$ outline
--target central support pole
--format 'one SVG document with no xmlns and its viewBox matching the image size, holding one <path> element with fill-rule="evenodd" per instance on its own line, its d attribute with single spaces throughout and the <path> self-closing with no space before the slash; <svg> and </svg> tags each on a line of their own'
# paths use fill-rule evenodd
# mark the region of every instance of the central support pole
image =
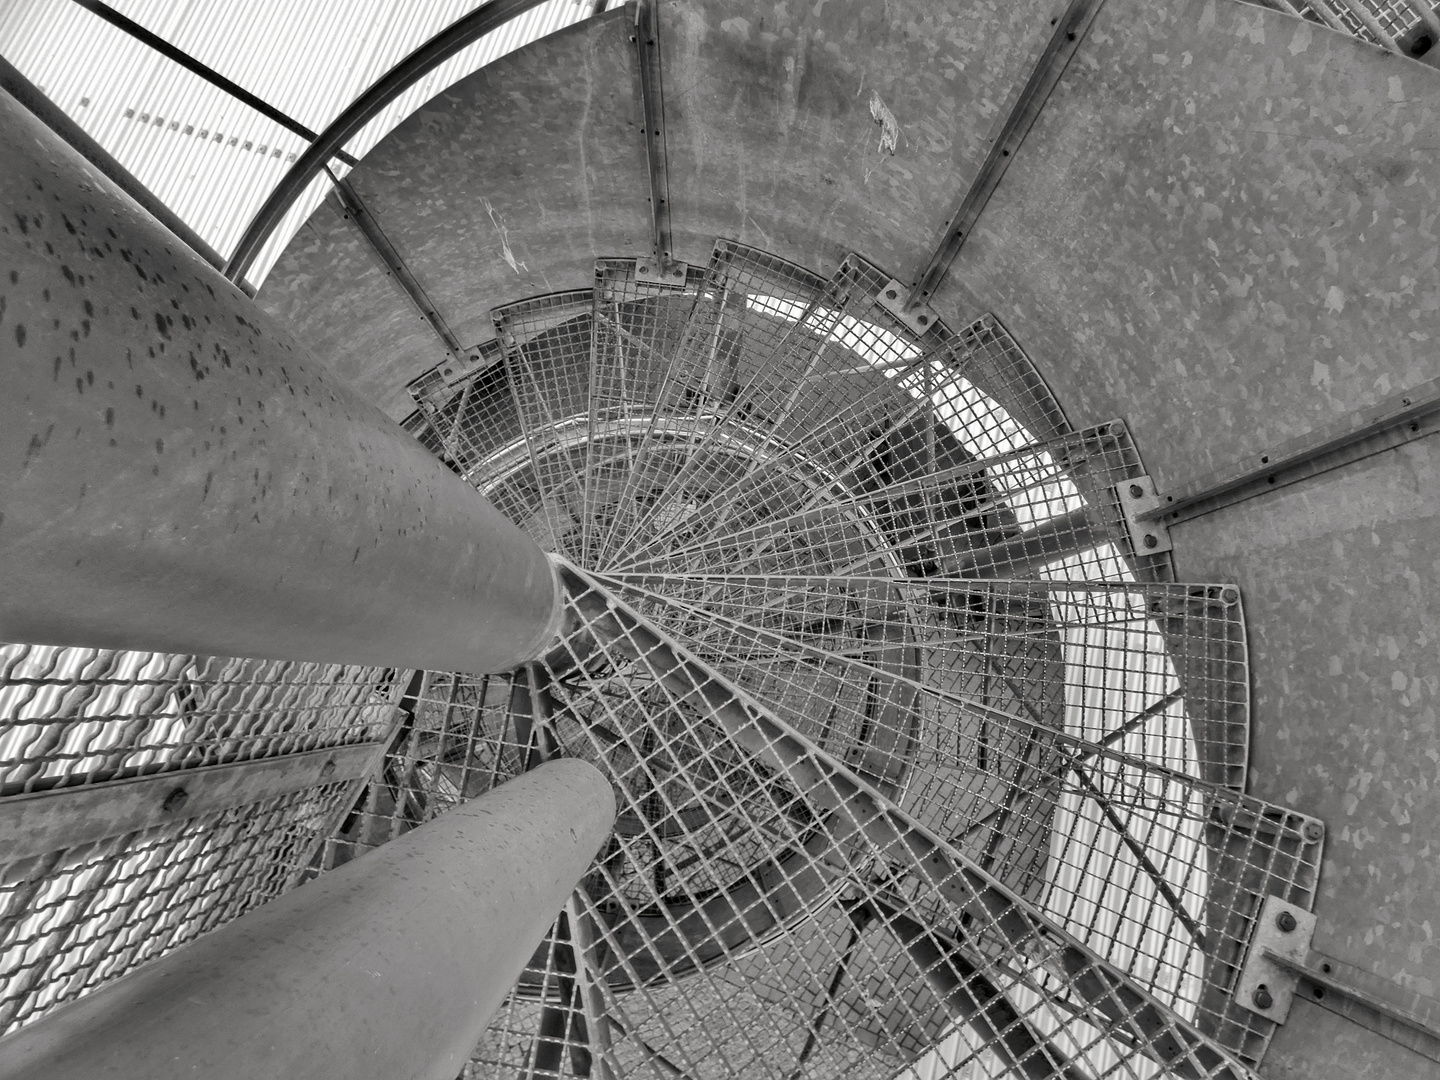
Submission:
<svg viewBox="0 0 1440 1080">
<path fill-rule="evenodd" d="M 382 413 L 342 383 L 254 304 L 9 96 L 0 92 L 0 204 L 7 208 L 0 230 L 0 517 L 0 640 L 485 672 L 505 670 L 534 657 L 552 637 L 559 600 L 554 575 L 540 548 Z"/>
<path fill-rule="evenodd" d="M 546 764 L 253 912 L 0 1040 L 0 1080 L 149 1080 L 160 1077 L 248 1080 L 257 1077 L 357 1080 L 374 1077 L 453 1080 L 610 831 L 616 810 L 611 785 L 595 767 L 572 758 Z"/>
</svg>

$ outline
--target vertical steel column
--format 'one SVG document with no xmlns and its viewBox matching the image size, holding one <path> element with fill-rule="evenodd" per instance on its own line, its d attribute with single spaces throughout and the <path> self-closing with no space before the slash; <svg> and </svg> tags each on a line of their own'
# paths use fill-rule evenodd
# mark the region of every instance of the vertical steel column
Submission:
<svg viewBox="0 0 1440 1080">
<path fill-rule="evenodd" d="M 243 295 L 11 98 L 0 93 L 0 315 L 0 612 L 0 640 L 479 671 L 501 670 L 534 656 L 550 638 L 559 597 L 545 553 L 406 433 L 345 386 Z"/>
<path fill-rule="evenodd" d="M 260 1076 L 342 1080 L 406 1077 L 453 1080 L 613 825 L 615 806 L 610 784 L 596 768 L 574 758 L 548 763 L 354 861 L 0 1040 L 0 1080 L 80 1080 L 199 1076 L 211 1080 L 243 1080 Z"/>
</svg>

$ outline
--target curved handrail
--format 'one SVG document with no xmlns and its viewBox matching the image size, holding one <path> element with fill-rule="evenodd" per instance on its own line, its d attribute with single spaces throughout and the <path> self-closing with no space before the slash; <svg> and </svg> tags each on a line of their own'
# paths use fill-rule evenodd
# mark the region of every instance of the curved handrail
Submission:
<svg viewBox="0 0 1440 1080">
<path fill-rule="evenodd" d="M 277 225 L 303 191 L 343 145 L 399 95 L 433 69 L 486 34 L 539 5 L 545 0 L 489 0 L 418 47 L 367 89 L 330 124 L 292 166 L 252 218 L 223 271 L 231 281 L 240 281 Z"/>
</svg>

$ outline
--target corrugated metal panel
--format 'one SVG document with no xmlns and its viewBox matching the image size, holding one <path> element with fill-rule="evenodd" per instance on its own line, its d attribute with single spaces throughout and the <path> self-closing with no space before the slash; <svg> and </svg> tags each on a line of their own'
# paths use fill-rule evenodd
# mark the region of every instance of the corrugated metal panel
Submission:
<svg viewBox="0 0 1440 1080">
<path fill-rule="evenodd" d="M 222 254 L 232 251 L 247 222 L 306 145 L 304 140 L 67 0 L 14 0 L 0 9 L 0 51 Z M 357 96 L 416 47 L 477 6 L 472 0 L 427 0 L 399 5 L 383 0 L 320 0 L 304 4 L 272 0 L 237 5 L 223 0 L 132 0 L 114 5 L 131 18 L 315 131 L 323 130 Z M 356 136 L 346 150 L 359 158 L 414 109 L 447 86 L 502 55 L 588 16 L 591 0 L 550 0 L 461 52 L 414 85 Z M 252 268 L 250 279 L 258 285 L 294 233 L 329 191 L 329 180 L 318 180 L 284 219 Z"/>
</svg>

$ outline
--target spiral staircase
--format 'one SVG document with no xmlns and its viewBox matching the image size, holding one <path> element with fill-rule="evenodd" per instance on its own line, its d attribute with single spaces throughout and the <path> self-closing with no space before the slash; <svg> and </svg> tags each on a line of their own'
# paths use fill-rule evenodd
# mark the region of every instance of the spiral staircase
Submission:
<svg viewBox="0 0 1440 1080">
<path fill-rule="evenodd" d="M 900 276 L 928 246 L 958 158 L 978 159 L 992 118 L 1049 30 L 1033 11 L 979 5 L 966 29 L 927 7 L 924 21 L 834 18 L 874 34 L 873 50 L 911 101 L 946 86 L 902 62 L 967 29 L 992 52 L 951 82 L 972 111 L 906 129 L 885 99 L 826 51 L 824 16 L 666 5 L 670 190 L 655 185 L 626 84 L 645 35 L 629 9 L 607 13 L 467 78 L 405 122 L 356 168 L 283 253 L 257 300 L 550 553 L 563 591 L 561 633 L 534 661 L 492 676 L 6 646 L 0 704 L 11 726 L 5 794 L 159 768 L 385 742 L 374 772 L 187 823 L 135 855 L 118 839 L 6 862 L 0 1021 L 13 1026 L 560 755 L 592 761 L 612 780 L 619 811 L 614 834 L 527 965 L 463 1077 L 829 1078 L 1274 1076 L 1261 1064 L 1280 1026 L 1241 979 L 1268 901 L 1321 915 L 1341 877 L 1316 791 L 1291 783 L 1273 737 L 1253 770 L 1252 692 L 1270 710 L 1298 645 L 1278 644 L 1299 584 L 1267 588 L 1258 632 L 1243 608 L 1258 573 L 1230 534 L 1149 527 L 1135 515 L 1171 482 L 1295 432 L 1332 374 L 1297 370 L 1274 311 L 1245 315 L 1245 270 L 1276 261 L 1267 248 L 1212 249 L 1184 230 L 1215 220 L 1184 150 L 1167 146 L 1153 166 L 1114 169 L 1114 147 L 1155 133 L 1137 120 L 1218 17 L 1197 1 L 1175 17 L 1135 1 L 1108 5 L 1057 119 L 1001 191 L 972 259 L 916 318 Z M 1336 36 L 1314 71 L 1273 73 L 1309 48 L 1311 28 L 1273 12 L 1222 4 L 1223 32 L 1270 64 L 1275 96 L 1333 77 L 1335 98 L 1428 102 L 1419 64 L 1385 69 Z M 1225 269 L 1220 334 L 1186 307 L 1181 257 L 1146 254 L 1172 242 Z M 1197 96 L 1228 105 L 1230 71 L 1262 66 L 1197 44 L 1196 92 L 1165 123 L 1178 139 Z M 1394 351 L 1397 389 L 1431 368 L 1413 331 Z M 1165 207 L 1186 220 L 1105 232 L 1137 206 Z M 1242 358 L 1197 375 L 1185 334 Z M 1377 332 L 1347 284 L 1357 329 L 1306 322 L 1310 335 Z M 1387 194 L 1403 201 L 1397 163 L 1421 152 L 1391 141 Z M 93 720 L 119 713 L 145 718 L 111 740 Z M 773 91 L 778 122 L 759 124 L 745 111 Z M 836 117 L 864 111 L 863 139 L 841 131 Z M 1295 162 L 1250 161 L 1245 169 L 1292 176 Z M 1368 384 L 1334 391 L 1330 403 L 1374 397 Z M 1337 324 L 1348 300 L 1320 292 Z M 1094 185 L 1068 203 L 1064 179 Z"/>
<path fill-rule="evenodd" d="M 1239 591 L 1224 584 L 1173 584 L 1169 556 L 1133 546 L 1120 494 L 1147 476 L 1123 421 L 1073 431 L 1022 350 L 992 315 L 956 332 L 937 322 L 918 335 L 884 305 L 891 278 L 853 254 L 828 279 L 756 248 L 718 240 L 707 266 L 662 279 L 645 259 L 598 259 L 593 288 L 538 296 L 494 309 L 495 339 L 467 366 L 445 365 L 415 380 L 414 433 L 554 555 L 565 587 L 564 634 L 540 659 L 505 677 L 429 673 L 415 689 L 412 725 L 336 849 L 344 859 L 554 755 L 582 756 L 605 769 L 621 800 L 617 831 L 475 1053 L 474 1075 L 617 1075 L 887 1077 L 920 1067 L 960 1075 L 1091 1076 L 1225 1071 L 1216 1047 L 1254 1064 L 1275 1025 L 1234 1001 L 1235 976 L 1265 895 L 1311 907 L 1323 845 L 1320 822 L 1246 796 L 1248 677 Z M 1120 1009 L 1087 978 L 1148 993 Z"/>
</svg>

